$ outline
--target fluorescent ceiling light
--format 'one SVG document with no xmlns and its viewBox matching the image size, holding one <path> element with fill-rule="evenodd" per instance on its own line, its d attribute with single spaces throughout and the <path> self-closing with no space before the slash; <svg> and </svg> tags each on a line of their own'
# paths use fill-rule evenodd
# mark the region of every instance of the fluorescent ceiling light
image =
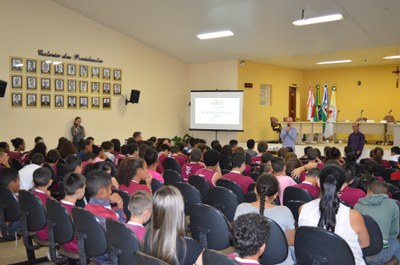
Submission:
<svg viewBox="0 0 400 265">
<path fill-rule="evenodd" d="M 329 22 L 341 20 L 343 19 L 343 15 L 341 14 L 333 14 L 331 15 L 323 16 L 305 19 L 303 19 L 297 20 L 291 23 L 296 26 L 301 26 L 313 24 Z"/>
<path fill-rule="evenodd" d="M 384 59 L 400 59 L 400 55 L 395 55 L 391 56 L 386 56 L 382 58 Z"/>
<path fill-rule="evenodd" d="M 346 63 L 349 63 L 353 61 L 351 60 L 338 60 L 334 61 L 328 61 L 315 63 L 319 65 L 330 64 Z"/>
<path fill-rule="evenodd" d="M 224 37 L 233 36 L 234 34 L 233 32 L 228 30 L 229 31 L 224 31 L 216 32 L 206 33 L 197 35 L 197 38 L 204 40 L 205 39 L 210 39 Z"/>
</svg>

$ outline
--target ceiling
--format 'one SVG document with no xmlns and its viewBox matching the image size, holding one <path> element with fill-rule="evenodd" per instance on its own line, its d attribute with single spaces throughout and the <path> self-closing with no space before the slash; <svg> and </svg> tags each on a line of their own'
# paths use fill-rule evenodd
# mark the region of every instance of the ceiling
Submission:
<svg viewBox="0 0 400 265">
<path fill-rule="evenodd" d="M 383 60 L 382 56 L 400 54 L 400 0 L 394 0 L 51 0 L 87 17 L 180 60 L 186 63 L 200 63 L 235 59 L 252 61 L 303 69 L 333 67 L 315 65 L 317 61 L 348 59 L 354 60 L 345 66 L 356 66 L 400 63 L 400 60 Z M 301 27 L 292 26 L 291 22 L 300 18 L 302 9 L 305 9 L 305 17 L 312 17 L 336 13 L 342 13 L 346 19 L 341 21 Z M 196 34 L 230 29 L 236 34 L 232 37 L 209 40 L 198 40 Z"/>
</svg>

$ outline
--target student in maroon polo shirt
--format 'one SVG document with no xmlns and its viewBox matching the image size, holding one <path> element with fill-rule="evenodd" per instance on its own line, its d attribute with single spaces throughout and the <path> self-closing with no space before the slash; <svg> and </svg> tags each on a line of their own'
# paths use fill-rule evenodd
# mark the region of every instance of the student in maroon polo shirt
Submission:
<svg viewBox="0 0 400 265">
<path fill-rule="evenodd" d="M 267 142 L 263 141 L 259 141 L 257 146 L 258 154 L 258 155 L 252 157 L 251 162 L 253 164 L 261 164 L 262 162 L 262 155 L 267 152 L 268 148 L 268 146 Z"/>
<path fill-rule="evenodd" d="M 129 210 L 131 214 L 131 218 L 125 225 L 134 232 L 141 243 L 143 242 L 144 237 L 146 233 L 146 227 L 143 226 L 148 222 L 152 215 L 152 197 L 149 193 L 142 191 L 137 191 L 130 197 L 129 206 Z"/>
<path fill-rule="evenodd" d="M 301 183 L 294 186 L 297 187 L 298 187 L 308 191 L 313 199 L 315 199 L 319 197 L 320 190 L 317 185 L 320 170 L 315 168 L 310 170 L 306 173 L 305 180 Z"/>
<path fill-rule="evenodd" d="M 162 144 L 161 148 L 160 146 L 159 158 L 159 162 L 162 168 L 164 169 L 164 166 L 165 160 L 169 155 L 171 149 L 169 145 L 167 144 Z M 160 174 L 163 172 L 159 172 Z"/>
<path fill-rule="evenodd" d="M 203 157 L 205 164 L 206 167 L 198 170 L 195 174 L 204 177 L 207 181 L 212 187 L 216 186 L 216 183 L 218 179 L 222 178 L 221 170 L 218 163 L 220 156 L 219 157 L 219 152 L 213 149 L 211 149 L 205 152 Z"/>
<path fill-rule="evenodd" d="M 244 155 L 240 153 L 234 153 L 232 157 L 232 171 L 224 175 L 223 176 L 224 179 L 227 179 L 232 181 L 238 184 L 242 189 L 245 194 L 248 192 L 248 188 L 254 181 L 253 179 L 247 176 L 242 175 L 242 173 L 245 169 L 246 165 L 245 164 L 246 159 Z"/>
<path fill-rule="evenodd" d="M 138 190 L 143 190 L 147 192 L 151 193 L 151 183 L 152 179 L 151 175 L 147 171 L 147 165 L 145 161 L 141 158 L 125 158 L 121 162 L 117 172 L 117 180 L 120 185 L 119 189 L 126 192 L 131 195 Z M 145 181 L 146 184 L 140 184 L 141 181 Z"/>
<path fill-rule="evenodd" d="M 156 179 L 162 183 L 164 183 L 164 179 L 162 175 L 156 171 L 157 168 L 159 164 L 159 160 L 157 152 L 156 152 L 154 147 L 147 147 L 146 152 L 145 150 L 144 160 L 146 161 L 147 167 L 147 171 L 152 177 L 152 178 Z"/>
<path fill-rule="evenodd" d="M 177 161 L 181 167 L 188 161 L 188 157 L 185 155 L 180 153 L 180 151 L 179 146 L 172 146 L 171 149 L 171 157 Z"/>
<path fill-rule="evenodd" d="M 190 158 L 190 162 L 185 163 L 182 167 L 181 172 L 182 177 L 186 183 L 188 180 L 189 176 L 194 174 L 199 170 L 205 168 L 204 164 L 200 162 L 201 159 L 203 154 L 201 150 L 197 148 L 193 148 L 189 156 Z"/>
<path fill-rule="evenodd" d="M 33 176 L 34 188 L 33 192 L 41 201 L 44 207 L 46 207 L 46 199 L 49 198 L 54 198 L 50 195 L 50 191 L 48 189 L 51 185 L 52 184 L 51 173 L 49 169 L 48 168 L 40 167 L 33 172 Z M 36 233 L 39 239 L 42 240 L 48 240 L 48 232 L 47 225 L 45 228 L 41 230 Z"/>
<path fill-rule="evenodd" d="M 366 197 L 366 193 L 362 190 L 358 188 L 354 188 L 350 187 L 354 180 L 354 171 L 353 173 L 351 169 L 346 169 L 346 184 L 340 195 L 340 200 L 346 203 L 352 207 L 357 203 L 359 199 Z"/>
</svg>

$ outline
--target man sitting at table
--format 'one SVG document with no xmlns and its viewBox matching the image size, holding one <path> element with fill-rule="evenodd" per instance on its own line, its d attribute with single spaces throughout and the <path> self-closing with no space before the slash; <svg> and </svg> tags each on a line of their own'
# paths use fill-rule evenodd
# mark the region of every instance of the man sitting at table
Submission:
<svg viewBox="0 0 400 265">
<path fill-rule="evenodd" d="M 358 159 L 361 155 L 364 147 L 365 142 L 365 138 L 364 134 L 359 131 L 359 123 L 353 123 L 352 128 L 353 128 L 353 132 L 349 135 L 348 142 L 347 146 L 350 146 L 351 147 L 353 152 L 356 154 L 356 155 Z"/>
</svg>

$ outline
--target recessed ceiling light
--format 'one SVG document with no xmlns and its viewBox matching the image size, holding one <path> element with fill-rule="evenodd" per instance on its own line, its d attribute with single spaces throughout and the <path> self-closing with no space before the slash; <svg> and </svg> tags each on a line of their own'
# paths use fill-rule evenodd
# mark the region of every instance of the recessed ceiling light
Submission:
<svg viewBox="0 0 400 265">
<path fill-rule="evenodd" d="M 395 55 L 391 56 L 386 56 L 382 58 L 384 59 L 400 59 L 400 55 Z"/>
<path fill-rule="evenodd" d="M 229 31 L 221 31 L 217 32 L 205 33 L 197 35 L 197 38 L 204 40 L 205 39 L 210 39 L 224 37 L 233 36 L 234 34 L 233 32 L 228 30 Z"/>
<path fill-rule="evenodd" d="M 341 14 L 333 14 L 331 15 L 322 16 L 318 17 L 310 18 L 307 19 L 303 18 L 299 20 L 292 22 L 293 25 L 297 26 L 301 26 L 313 24 L 329 22 L 336 21 L 344 19 L 343 15 Z"/>
<path fill-rule="evenodd" d="M 351 60 L 338 60 L 334 61 L 327 61 L 315 63 L 319 65 L 330 64 L 334 64 L 345 63 L 349 63 L 353 61 Z"/>
</svg>

